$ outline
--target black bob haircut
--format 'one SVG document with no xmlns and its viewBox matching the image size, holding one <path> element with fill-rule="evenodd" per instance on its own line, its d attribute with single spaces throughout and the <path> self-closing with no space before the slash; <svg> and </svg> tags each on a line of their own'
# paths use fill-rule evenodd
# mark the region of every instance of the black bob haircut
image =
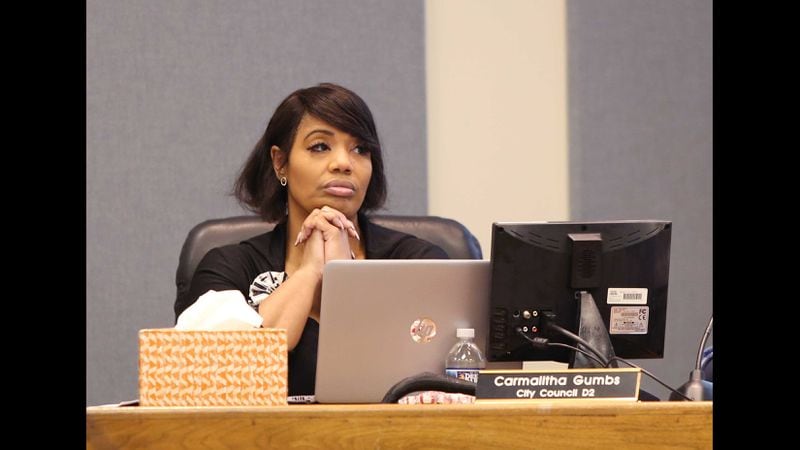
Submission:
<svg viewBox="0 0 800 450">
<path fill-rule="evenodd" d="M 316 86 L 296 90 L 283 100 L 272 116 L 263 135 L 256 144 L 246 161 L 234 185 L 233 194 L 242 206 L 251 211 L 257 213 L 266 221 L 274 222 L 283 219 L 286 213 L 288 197 L 287 189 L 281 185 L 274 171 L 270 148 L 277 145 L 286 155 L 287 159 L 293 144 L 298 126 L 303 116 L 308 114 L 332 126 L 357 138 L 371 154 L 372 174 L 360 213 L 381 208 L 386 201 L 387 187 L 380 143 L 372 114 L 365 102 L 356 94 L 348 89 L 332 83 L 323 83 Z"/>
</svg>

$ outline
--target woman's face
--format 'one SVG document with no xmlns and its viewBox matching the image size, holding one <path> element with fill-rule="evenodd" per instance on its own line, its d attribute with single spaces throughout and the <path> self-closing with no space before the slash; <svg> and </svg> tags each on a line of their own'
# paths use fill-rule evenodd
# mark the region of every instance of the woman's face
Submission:
<svg viewBox="0 0 800 450">
<path fill-rule="evenodd" d="M 371 156 L 358 139 L 312 116 L 306 114 L 300 121 L 289 157 L 288 163 L 282 168 L 277 168 L 280 177 L 285 176 L 288 182 L 288 204 L 290 213 L 294 211 L 301 212 L 305 216 L 315 208 L 320 208 L 326 205 L 340 211 L 353 221 L 364 200 L 371 177 L 372 171 Z M 276 155 L 273 151 L 273 162 Z"/>
</svg>

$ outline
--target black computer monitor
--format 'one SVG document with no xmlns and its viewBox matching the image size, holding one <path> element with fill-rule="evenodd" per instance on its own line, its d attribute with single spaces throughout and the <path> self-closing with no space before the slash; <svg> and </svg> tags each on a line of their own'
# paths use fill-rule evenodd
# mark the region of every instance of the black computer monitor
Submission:
<svg viewBox="0 0 800 450">
<path fill-rule="evenodd" d="M 551 344 L 556 342 L 576 346 L 576 341 L 557 329 L 567 329 L 598 349 L 607 358 L 663 358 L 665 337 L 671 236 L 671 222 L 659 220 L 626 220 L 622 221 L 493 223 L 491 258 L 492 272 L 490 299 L 491 311 L 487 350 L 489 361 L 525 361 L 548 360 L 567 362 L 572 367 L 599 367 L 598 362 L 563 347 L 531 345 L 533 338 L 547 338 Z"/>
</svg>

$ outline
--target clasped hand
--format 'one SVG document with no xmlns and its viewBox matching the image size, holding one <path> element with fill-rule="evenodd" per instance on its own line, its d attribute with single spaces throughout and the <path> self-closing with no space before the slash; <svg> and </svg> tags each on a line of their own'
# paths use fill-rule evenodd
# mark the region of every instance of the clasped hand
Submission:
<svg viewBox="0 0 800 450">
<path fill-rule="evenodd" d="M 305 263 L 324 265 L 325 262 L 336 259 L 350 259 L 354 256 L 350 248 L 349 237 L 360 240 L 354 224 L 341 212 L 328 206 L 315 209 L 309 214 L 302 224 L 294 245 L 297 246 L 302 244 L 305 246 L 303 259 Z"/>
</svg>

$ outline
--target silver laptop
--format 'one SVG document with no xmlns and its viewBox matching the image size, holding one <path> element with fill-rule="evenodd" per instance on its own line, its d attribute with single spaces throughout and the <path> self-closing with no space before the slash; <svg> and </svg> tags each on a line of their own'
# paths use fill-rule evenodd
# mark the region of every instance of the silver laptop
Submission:
<svg viewBox="0 0 800 450">
<path fill-rule="evenodd" d="M 490 260 L 369 260 L 337 261 L 326 263 L 323 275 L 315 398 L 319 403 L 379 403 L 390 388 L 404 378 L 424 372 L 444 374 L 444 361 L 449 350 L 457 341 L 456 328 L 475 328 L 475 343 L 484 351 L 489 320 Z"/>
</svg>

